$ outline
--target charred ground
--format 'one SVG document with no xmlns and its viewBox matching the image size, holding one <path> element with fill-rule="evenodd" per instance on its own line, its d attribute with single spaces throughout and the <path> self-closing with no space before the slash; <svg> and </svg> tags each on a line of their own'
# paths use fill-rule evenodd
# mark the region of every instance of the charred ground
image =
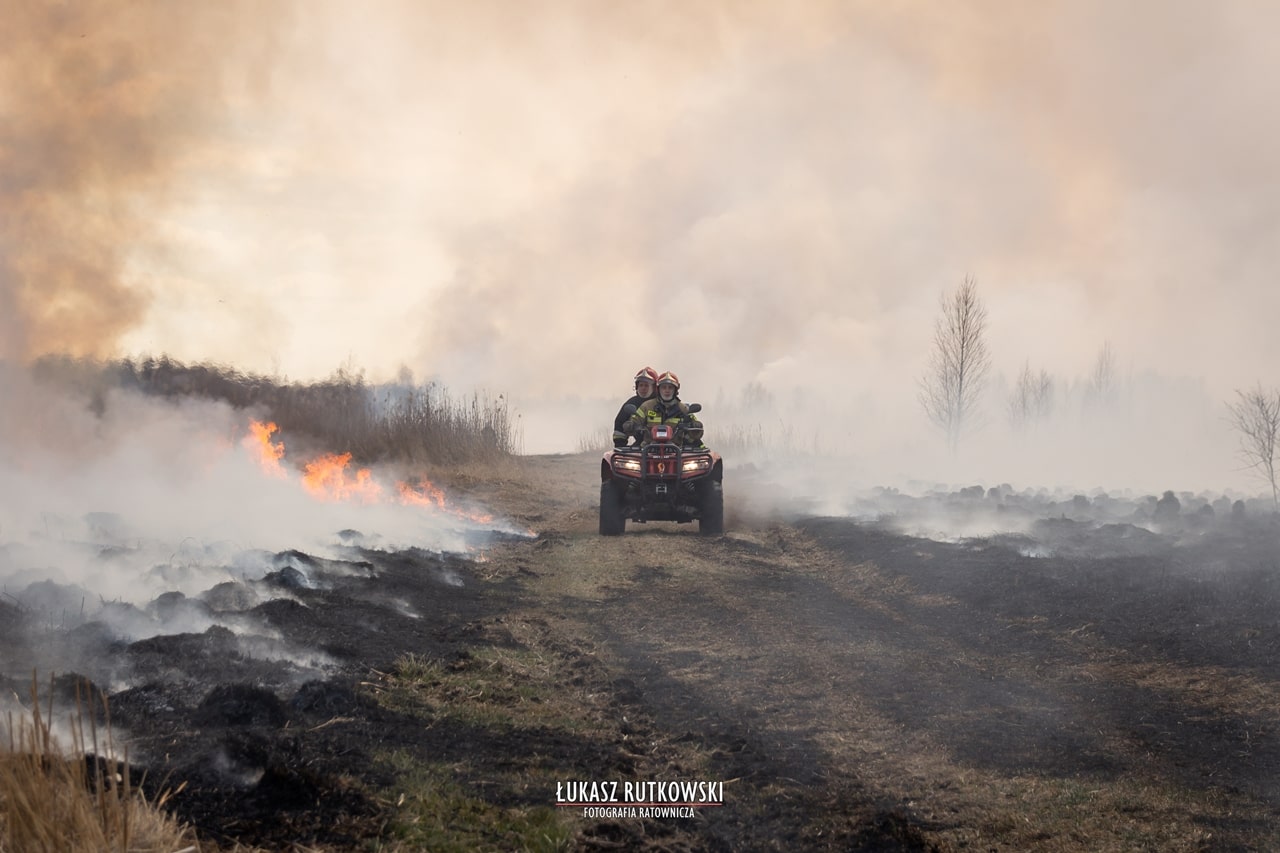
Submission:
<svg viewBox="0 0 1280 853">
<path fill-rule="evenodd" d="M 1238 850 L 1280 848 L 1278 528 L 1255 514 L 1186 512 L 1156 520 L 1092 501 L 1050 506 L 992 490 L 901 503 L 894 515 L 875 521 L 816 516 L 785 519 L 749 512 L 736 500 L 756 474 L 726 474 L 729 535 L 709 539 L 674 523 L 632 527 L 619 539 L 596 535 L 595 456 L 529 457 L 497 476 L 454 476 L 450 486 L 537 533 L 489 541 L 478 561 L 424 551 L 385 552 L 353 543 L 341 560 L 284 551 L 262 578 L 156 599 L 136 617 L 164 624 L 216 623 L 198 632 L 164 632 L 136 642 L 108 628 L 74 591 L 43 584 L 0 599 L 0 656 L 13 702 L 30 701 L 30 671 L 55 672 L 54 697 L 68 702 L 85 681 L 108 695 L 111 726 L 151 785 L 177 790 L 170 807 L 211 845 L 366 850 L 381 838 L 407 848 L 546 848 L 958 850 Z M 554 807 L 557 780 L 724 780 L 726 804 L 689 819 L 598 819 Z M 1024 533 L 945 540 L 914 535 L 913 510 L 981 523 L 983 513 L 1015 514 Z"/>
</svg>

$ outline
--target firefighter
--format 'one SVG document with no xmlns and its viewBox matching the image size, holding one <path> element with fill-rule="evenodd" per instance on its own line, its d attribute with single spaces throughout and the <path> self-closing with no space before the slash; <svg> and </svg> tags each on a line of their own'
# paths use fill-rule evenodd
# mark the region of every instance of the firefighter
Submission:
<svg viewBox="0 0 1280 853">
<path fill-rule="evenodd" d="M 624 431 L 640 435 L 640 443 L 647 442 L 647 429 L 649 425 L 666 423 L 674 425 L 685 424 L 682 440 L 685 446 L 701 449 L 703 431 L 695 415 L 689 413 L 689 406 L 679 400 L 680 382 L 675 373 L 667 371 L 658 376 L 656 384 L 657 392 L 655 396 L 641 404 L 637 411 L 624 426 Z"/>
<path fill-rule="evenodd" d="M 635 394 L 622 405 L 615 418 L 613 434 L 613 442 L 615 447 L 622 447 L 627 444 L 628 436 L 623 427 L 631 415 L 635 411 L 646 401 L 652 398 L 655 392 L 655 385 L 658 378 L 657 372 L 651 367 L 646 366 L 636 373 L 634 377 L 634 386 Z"/>
</svg>

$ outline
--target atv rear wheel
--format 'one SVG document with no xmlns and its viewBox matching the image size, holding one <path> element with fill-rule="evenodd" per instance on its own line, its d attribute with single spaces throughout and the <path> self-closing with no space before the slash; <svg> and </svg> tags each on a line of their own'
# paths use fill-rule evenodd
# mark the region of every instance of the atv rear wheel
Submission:
<svg viewBox="0 0 1280 853">
<path fill-rule="evenodd" d="M 623 513 L 624 509 L 620 492 L 616 484 L 611 480 L 605 480 L 601 485 L 599 511 L 599 534 L 608 536 L 623 534 L 625 527 L 625 517 Z"/>
<path fill-rule="evenodd" d="M 699 534 L 708 536 L 724 534 L 724 509 L 722 483 L 718 481 L 711 481 L 704 484 L 700 491 Z"/>
</svg>

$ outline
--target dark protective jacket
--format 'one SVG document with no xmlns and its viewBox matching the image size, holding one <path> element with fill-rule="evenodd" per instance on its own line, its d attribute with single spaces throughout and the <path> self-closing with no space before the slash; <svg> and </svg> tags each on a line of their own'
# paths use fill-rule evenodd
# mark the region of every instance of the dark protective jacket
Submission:
<svg viewBox="0 0 1280 853">
<path fill-rule="evenodd" d="M 680 401 L 677 396 L 665 404 L 658 395 L 643 403 L 632 417 L 633 425 L 633 435 L 637 434 L 641 436 L 641 443 L 648 443 L 648 425 L 666 423 L 674 425 L 686 420 L 698 422 L 697 416 L 688 413 L 688 405 Z M 685 446 L 701 447 L 701 430 L 686 436 Z"/>
<path fill-rule="evenodd" d="M 621 447 L 627 445 L 628 437 L 623 431 L 623 425 L 630 417 L 626 411 L 628 406 L 633 406 L 638 409 L 648 398 L 634 395 L 623 403 L 618 412 L 614 422 L 613 439 L 614 446 Z M 635 433 L 636 443 L 639 443 L 639 433 Z"/>
</svg>

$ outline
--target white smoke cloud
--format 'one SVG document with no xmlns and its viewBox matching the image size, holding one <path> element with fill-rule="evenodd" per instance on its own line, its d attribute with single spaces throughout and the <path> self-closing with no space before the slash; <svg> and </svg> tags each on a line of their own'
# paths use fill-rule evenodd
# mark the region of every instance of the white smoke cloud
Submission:
<svg viewBox="0 0 1280 853">
<path fill-rule="evenodd" d="M 0 222 L 24 260 L 0 269 L 0 324 L 23 353 L 63 348 L 93 335 L 34 310 L 37 284 L 120 308 L 85 352 L 157 352 L 300 378 L 352 364 L 382 379 L 404 366 L 458 390 L 503 393 L 522 414 L 528 451 L 565 450 L 611 415 L 636 367 L 649 363 L 681 373 L 689 399 L 734 403 L 751 382 L 768 387 L 777 406 L 765 411 L 707 410 L 723 426 L 788 424 L 851 457 L 851 469 L 950 479 L 979 468 L 1001 478 L 1241 484 L 1214 409 L 1280 360 L 1271 320 L 1277 312 L 1273 128 L 1278 76 L 1268 38 L 1276 13 L 1266 4 L 1048 2 L 991 10 L 988 4 L 707 2 L 676 10 L 663 4 L 385 2 L 368 8 L 320 0 L 300 14 L 234 2 L 190 21 L 145 3 L 125 17 L 92 3 L 75 20 L 99 37 L 74 39 L 57 16 L 26 14 L 6 36 L 28 61 L 53 56 L 49 81 L 70 68 L 88 69 L 62 82 L 112 120 L 84 133 L 84 112 L 54 97 L 17 63 L 2 64 L 16 136 L 4 142 L 40 180 L 0 191 L 39 214 Z M 993 425 L 969 443 L 963 465 L 942 456 L 915 400 L 940 293 L 973 275 L 988 306 L 995 373 L 1008 385 L 1025 363 L 1047 370 L 1062 387 L 1081 381 L 1100 346 L 1111 341 L 1125 371 L 1186 395 L 1131 407 L 1123 419 L 1061 420 L 1027 451 Z M 180 34 L 145 67 L 134 59 L 159 24 Z M 129 228 L 112 230 L 75 213 L 90 196 Z M 998 426 L 1003 400 L 992 399 L 987 418 Z"/>
<path fill-rule="evenodd" d="M 246 444 L 250 416 L 220 403 L 190 398 L 174 403 L 119 389 L 104 390 L 98 413 L 85 406 L 89 399 L 31 381 L 25 371 L 6 369 L 0 376 L 7 405 L 0 422 L 0 584 L 12 595 L 33 583 L 48 581 L 85 590 L 93 607 L 104 601 L 143 606 L 167 591 L 195 596 L 224 581 L 255 581 L 284 565 L 270 555 L 296 549 L 316 556 L 351 557 L 350 543 L 381 549 L 420 548 L 435 552 L 466 552 L 478 531 L 504 528 L 503 521 L 477 522 L 433 506 L 404 505 L 395 501 L 393 481 L 387 499 L 376 502 L 319 500 L 304 488 L 298 471 L 286 466 L 283 477 L 266 474 L 254 449 Z M 139 624 L 131 635 L 148 635 Z"/>
</svg>

